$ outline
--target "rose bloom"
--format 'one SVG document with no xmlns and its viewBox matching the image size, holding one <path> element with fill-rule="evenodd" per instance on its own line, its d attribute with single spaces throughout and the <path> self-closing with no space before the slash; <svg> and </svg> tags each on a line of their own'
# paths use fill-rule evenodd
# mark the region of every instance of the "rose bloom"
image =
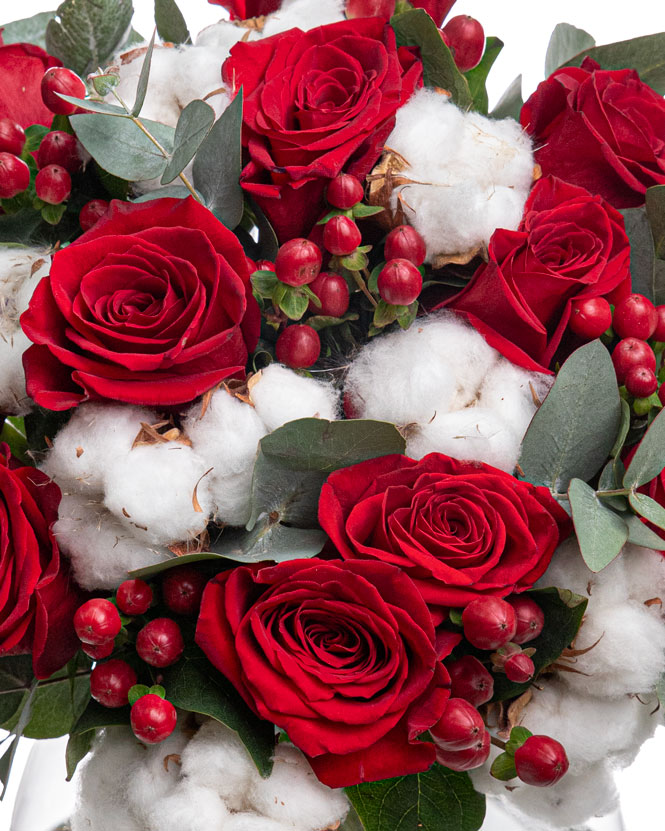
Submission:
<svg viewBox="0 0 665 831">
<path fill-rule="evenodd" d="M 389 20 L 395 10 L 395 0 L 347 0 L 346 5 L 347 16 L 355 18 L 372 16 L 377 15 Z M 411 0 L 411 5 L 415 8 L 424 9 L 433 19 L 437 26 L 441 26 L 443 21 L 454 4 L 457 0 Z"/>
<path fill-rule="evenodd" d="M 85 599 L 70 575 L 67 561 L 62 559 L 50 526 L 57 520 L 61 494 L 59 488 L 42 472 L 32 467 L 21 466 L 11 458 L 7 444 L 0 445 L 0 654 L 21 654 L 32 652 L 34 675 L 40 679 L 46 678 L 62 667 L 72 658 L 80 644 L 73 628 L 73 613 Z"/>
<path fill-rule="evenodd" d="M 551 174 L 601 195 L 617 208 L 627 208 L 644 204 L 646 188 L 665 183 L 665 101 L 650 87 L 641 81 L 635 70 L 601 70 L 595 61 L 586 58 L 580 67 L 567 67 L 556 70 L 546 81 L 542 82 L 522 108 L 520 122 L 533 137 L 537 148 L 536 159 L 546 174 Z"/>
<path fill-rule="evenodd" d="M 16 43 L 3 45 L 0 33 L 0 88 L 3 92 L 0 96 L 0 118 L 8 117 L 25 128 L 33 124 L 51 125 L 54 115 L 44 104 L 41 95 L 41 80 L 46 70 L 53 66 L 60 66 L 62 62 L 39 47 L 28 43 Z"/>
<path fill-rule="evenodd" d="M 343 170 L 362 179 L 379 159 L 385 140 L 393 128 L 397 109 L 405 103 L 421 80 L 422 65 L 407 48 L 396 48 L 394 31 L 380 18 L 362 18 L 323 26 L 304 33 L 296 29 L 253 43 L 236 43 L 223 66 L 224 81 L 235 89 L 244 88 L 243 140 L 250 158 L 240 177 L 243 188 L 254 197 L 272 223 L 281 241 L 307 234 L 325 208 L 324 190 L 330 180 Z"/>
<path fill-rule="evenodd" d="M 229 11 L 232 20 L 236 19 L 243 20 L 254 17 L 263 16 L 272 13 L 280 8 L 282 0 L 208 0 L 209 3 L 222 6 Z"/>
<path fill-rule="evenodd" d="M 208 583 L 203 596 L 195 639 L 212 663 L 230 680 L 253 710 L 285 730 L 292 742 L 304 752 L 319 779 L 333 788 L 423 771 L 435 761 L 433 743 L 415 740 L 440 718 L 449 695 L 449 677 L 441 661 L 461 639 L 451 632 L 437 643 L 431 616 L 414 584 L 401 570 L 384 563 L 311 560 L 292 560 L 275 566 L 243 566 L 221 573 Z"/>
<path fill-rule="evenodd" d="M 435 616 L 440 617 L 440 607 L 462 607 L 481 595 L 504 596 L 529 589 L 546 570 L 557 545 L 571 530 L 569 517 L 545 488 L 533 486 L 487 464 L 459 461 L 434 452 L 418 461 L 397 454 L 370 460 L 332 473 L 322 488 L 319 505 L 319 520 L 340 555 L 347 561 L 377 560 L 397 566 L 412 578 Z"/>
<path fill-rule="evenodd" d="M 105 399 L 154 406 L 175 405 L 191 401 L 229 376 L 243 376 L 248 355 L 258 340 L 260 313 L 251 291 L 247 261 L 239 241 L 207 210 L 191 197 L 185 200 L 161 199 L 135 204 L 114 201 L 106 216 L 71 245 L 55 254 L 50 274 L 39 283 L 21 322 L 24 332 L 35 343 L 24 354 L 27 393 L 39 404 L 51 410 L 64 410 L 85 401 Z"/>
<path fill-rule="evenodd" d="M 464 315 L 489 343 L 514 363 L 536 371 L 545 371 L 557 360 L 562 360 L 582 343 L 567 328 L 571 313 L 572 301 L 577 298 L 605 297 L 614 302 L 630 293 L 630 247 L 622 215 L 598 196 L 593 196 L 583 189 L 547 176 L 536 183 L 526 203 L 523 221 L 516 232 L 498 228 L 491 237 L 487 263 L 480 266 L 467 286 L 459 293 L 441 305 Z"/>
</svg>

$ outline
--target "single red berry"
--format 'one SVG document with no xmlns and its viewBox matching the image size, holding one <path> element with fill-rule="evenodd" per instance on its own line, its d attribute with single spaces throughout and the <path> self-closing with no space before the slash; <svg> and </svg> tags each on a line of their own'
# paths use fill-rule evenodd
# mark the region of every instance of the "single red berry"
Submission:
<svg viewBox="0 0 665 831">
<path fill-rule="evenodd" d="M 256 270 L 263 271 L 268 271 L 275 272 L 275 265 L 272 261 L 266 260 L 259 260 L 256 264 Z"/>
<path fill-rule="evenodd" d="M 647 398 L 658 390 L 658 379 L 653 371 L 643 366 L 638 366 L 630 369 L 626 374 L 624 383 L 629 394 L 637 398 Z"/>
<path fill-rule="evenodd" d="M 598 338 L 612 325 L 612 314 L 610 305 L 605 298 L 595 297 L 597 298 L 585 298 L 574 300 L 571 306 L 571 315 L 569 321 L 569 326 L 572 331 L 581 338 L 588 341 Z"/>
<path fill-rule="evenodd" d="M 656 365 L 656 360 L 655 355 L 652 349 L 646 341 L 632 337 L 628 337 L 620 341 L 613 350 L 612 359 L 619 384 L 623 384 L 627 374 L 633 367 L 645 367 L 655 373 Z"/>
<path fill-rule="evenodd" d="M 328 220 L 324 227 L 324 233 L 323 237 L 324 245 L 327 251 L 336 256 L 345 256 L 350 254 L 355 251 L 362 241 L 362 235 L 356 223 L 348 217 L 343 215 L 337 215 Z"/>
<path fill-rule="evenodd" d="M 312 327 L 305 324 L 295 324 L 284 329 L 277 339 L 275 350 L 278 361 L 292 368 L 307 368 L 316 363 L 320 354 L 321 345 L 319 335 Z"/>
<path fill-rule="evenodd" d="M 482 717 L 476 708 L 463 698 L 450 698 L 447 703 L 442 717 L 430 730 L 436 744 L 444 750 L 453 751 L 465 750 L 477 745 L 478 739 L 482 737 L 485 731 L 485 727 Z"/>
<path fill-rule="evenodd" d="M 548 736 L 540 735 L 534 735 L 526 739 L 524 743 L 515 753 L 514 759 L 518 777 L 527 784 L 535 786 L 548 786 L 556 784 L 567 772 L 569 763 L 565 750 L 561 744 Z"/>
<path fill-rule="evenodd" d="M 398 259 L 406 259 L 417 267 L 423 264 L 426 256 L 426 244 L 422 237 L 412 226 L 406 225 L 401 225 L 391 231 L 386 238 L 384 248 L 384 256 L 387 261 Z"/>
<path fill-rule="evenodd" d="M 658 320 L 655 330 L 652 335 L 652 339 L 658 342 L 665 342 L 665 305 L 661 305 L 656 307 L 657 318 Z"/>
<path fill-rule="evenodd" d="M 79 224 L 83 231 L 86 231 L 93 227 L 106 213 L 109 207 L 109 203 L 104 200 L 99 199 L 92 200 L 85 204 L 81 210 L 79 216 Z"/>
<path fill-rule="evenodd" d="M 129 579 L 120 584 L 116 593 L 116 602 L 119 609 L 123 614 L 130 615 L 142 615 L 150 608 L 153 598 L 153 593 L 151 587 L 144 581 L 140 579 Z"/>
<path fill-rule="evenodd" d="M 635 338 L 646 340 L 652 336 L 658 324 L 658 314 L 653 304 L 645 296 L 638 294 L 631 294 L 616 305 L 613 316 L 612 325 L 616 334 L 621 338 Z"/>
<path fill-rule="evenodd" d="M 182 615 L 193 615 L 198 613 L 203 593 L 207 580 L 201 571 L 191 566 L 184 565 L 173 568 L 166 572 L 162 579 L 162 599 L 164 603 L 171 612 Z"/>
<path fill-rule="evenodd" d="M 120 631 L 122 625 L 118 609 L 109 600 L 100 598 L 93 598 L 78 608 L 74 616 L 74 627 L 77 635 L 82 642 L 97 645 L 103 644 L 115 638 Z"/>
<path fill-rule="evenodd" d="M 515 612 L 517 624 L 516 632 L 512 639 L 513 642 L 521 645 L 535 639 L 542 631 L 544 624 L 544 614 L 538 605 L 529 597 L 525 595 L 516 595 L 508 599 Z"/>
<path fill-rule="evenodd" d="M 516 632 L 517 622 L 515 612 L 512 606 L 504 600 L 489 596 L 476 598 L 466 606 L 462 613 L 462 621 L 465 638 L 474 646 L 480 649 L 489 650 L 497 649 L 512 640 Z"/>
<path fill-rule="evenodd" d="M 57 93 L 63 94 L 82 99 L 86 96 L 86 87 L 81 78 L 72 71 L 64 67 L 52 67 L 46 71 L 41 82 L 41 93 L 44 104 L 53 114 L 72 115 L 77 111 L 78 107 L 60 98 Z"/>
<path fill-rule="evenodd" d="M 341 173 L 329 182 L 327 190 L 326 197 L 329 204 L 334 207 L 343 210 L 349 210 L 363 199 L 364 191 L 362 184 L 355 176 L 345 173 Z"/>
<path fill-rule="evenodd" d="M 96 661 L 109 657 L 113 652 L 115 645 L 114 639 L 110 639 L 110 640 L 98 645 L 83 643 L 81 645 L 82 651 L 91 658 Z"/>
<path fill-rule="evenodd" d="M 448 41 L 456 65 L 461 72 L 466 72 L 477 66 L 481 59 L 485 48 L 485 39 L 483 27 L 477 20 L 468 15 L 458 15 L 450 20 L 442 30 Z"/>
<path fill-rule="evenodd" d="M 312 300 L 309 304 L 309 311 L 317 315 L 340 317 L 344 315 L 349 308 L 350 294 L 347 282 L 340 274 L 323 272 L 310 284 L 310 288 L 319 299 L 321 304 L 318 308 Z"/>
<path fill-rule="evenodd" d="M 658 391 L 658 396 L 661 404 L 665 407 L 665 384 L 661 384 Z"/>
<path fill-rule="evenodd" d="M 168 701 L 153 693 L 149 693 L 142 696 L 133 704 L 130 714 L 130 721 L 133 732 L 138 739 L 149 744 L 156 744 L 168 738 L 175 729 L 177 722 L 177 714 L 174 706 Z"/>
<path fill-rule="evenodd" d="M 494 682 L 492 677 L 485 667 L 474 657 L 467 655 L 446 665 L 451 679 L 451 696 L 457 698 L 463 698 L 475 707 L 478 707 L 491 699 L 494 691 Z"/>
<path fill-rule="evenodd" d="M 75 137 L 63 131 L 48 132 L 40 144 L 37 155 L 37 165 L 41 168 L 54 164 L 66 169 L 68 173 L 75 174 L 81 167 L 82 162 L 78 148 L 78 143 Z"/>
<path fill-rule="evenodd" d="M 379 274 L 377 282 L 379 294 L 386 303 L 394 305 L 408 306 L 417 299 L 422 289 L 422 275 L 416 266 L 406 259 L 393 259 L 386 264 Z"/>
<path fill-rule="evenodd" d="M 275 263 L 275 272 L 280 281 L 291 286 L 299 286 L 310 283 L 316 278 L 320 271 L 322 262 L 322 253 L 318 246 L 309 240 L 302 238 L 296 238 L 289 241 L 280 247 Z"/>
<path fill-rule="evenodd" d="M 534 664 L 530 657 L 520 652 L 507 657 L 504 664 L 505 674 L 510 681 L 521 684 L 526 683 L 532 679 L 535 671 Z"/>
<path fill-rule="evenodd" d="M 454 771 L 465 771 L 477 768 L 484 764 L 489 756 L 490 750 L 490 735 L 488 731 L 484 730 L 480 737 L 478 737 L 470 748 L 462 750 L 452 751 L 443 749 L 435 741 L 436 753 L 436 760 L 442 765 Z"/>
<path fill-rule="evenodd" d="M 4 117 L 0 119 L 0 152 L 7 152 L 19 157 L 25 145 L 26 137 L 23 128 L 17 123 L 10 118 Z"/>
<path fill-rule="evenodd" d="M 7 152 L 0 152 L 0 198 L 5 199 L 10 199 L 26 190 L 30 183 L 30 171 L 28 166 L 23 160 L 12 154 Z"/>
<path fill-rule="evenodd" d="M 346 15 L 348 19 L 368 17 L 380 17 L 387 21 L 391 18 L 394 13 L 396 0 L 347 0 L 346 5 Z"/>
<path fill-rule="evenodd" d="M 45 202 L 50 204 L 57 205 L 65 201 L 71 195 L 71 178 L 68 172 L 62 167 L 58 165 L 52 164 L 41 169 L 38 173 L 35 180 L 35 190 L 38 197 Z"/>
<path fill-rule="evenodd" d="M 137 682 L 136 674 L 129 664 L 119 659 L 114 659 L 98 664 L 92 671 L 90 677 L 90 685 L 91 697 L 107 708 L 116 708 L 128 704 L 128 692 Z"/>
<path fill-rule="evenodd" d="M 411 0 L 411 5 L 415 8 L 423 8 L 432 18 L 437 26 L 441 26 L 445 18 L 452 7 L 457 0 Z"/>
<path fill-rule="evenodd" d="M 180 628 L 176 622 L 169 618 L 156 618 L 144 626 L 139 632 L 136 639 L 136 649 L 139 657 L 151 666 L 160 667 L 170 666 L 180 658 L 184 650 L 184 642 Z"/>
</svg>

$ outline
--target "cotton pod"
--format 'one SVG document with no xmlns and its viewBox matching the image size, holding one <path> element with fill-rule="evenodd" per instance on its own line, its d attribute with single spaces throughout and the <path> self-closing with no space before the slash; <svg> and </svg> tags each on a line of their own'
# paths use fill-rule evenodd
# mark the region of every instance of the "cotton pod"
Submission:
<svg viewBox="0 0 665 831">
<path fill-rule="evenodd" d="M 480 406 L 489 409 L 503 419 L 521 441 L 540 402 L 542 402 L 553 384 L 554 379 L 541 373 L 529 372 L 516 366 L 504 358 L 500 358 L 485 376 L 479 391 L 478 401 Z"/>
<path fill-rule="evenodd" d="M 258 378 L 253 379 L 250 391 L 250 399 L 269 433 L 288 422 L 302 418 L 315 417 L 330 420 L 337 419 L 339 412 L 339 393 L 330 383 L 303 376 L 279 364 L 272 364 L 260 372 Z"/>
<path fill-rule="evenodd" d="M 223 831 L 290 831 L 291 827 L 253 812 L 239 812 L 231 815 L 223 827 Z"/>
<path fill-rule="evenodd" d="M 594 581 L 596 574 L 588 569 L 583 559 L 575 536 L 571 536 L 557 547 L 548 568 L 542 577 L 536 582 L 536 588 L 555 587 L 565 588 L 588 599 L 591 588 L 590 581 Z M 626 588 L 624 600 L 628 597 Z"/>
<path fill-rule="evenodd" d="M 152 808 L 169 796 L 180 781 L 180 768 L 173 757 L 178 755 L 187 747 L 188 738 L 181 729 L 176 729 L 171 735 L 157 744 L 149 747 L 143 757 L 141 764 L 137 766 L 127 784 L 125 797 L 134 816 L 141 820 L 144 825 L 148 825 Z M 189 826 L 183 826 L 190 831 L 195 831 Z"/>
<path fill-rule="evenodd" d="M 23 354 L 32 343 L 20 329 L 5 335 L 0 333 L 0 412 L 6 415 L 20 416 L 28 414 L 32 407 L 32 400 L 28 395 L 26 389 L 25 376 L 22 359 Z"/>
<path fill-rule="evenodd" d="M 662 552 L 629 544 L 625 546 L 620 557 L 624 564 L 626 584 L 629 598 L 637 602 L 644 603 L 650 600 L 661 599 L 665 607 L 665 558 Z M 662 613 L 663 609 L 660 604 L 656 602 L 651 609 L 657 614 Z"/>
<path fill-rule="evenodd" d="M 19 319 L 21 313 L 27 309 L 30 299 L 39 280 L 49 272 L 51 260 L 51 255 L 47 249 L 40 247 L 31 247 L 12 244 L 0 244 L 0 335 L 6 335 L 20 328 Z"/>
<path fill-rule="evenodd" d="M 344 20 L 345 16 L 344 12 L 345 0 L 303 0 L 284 0 L 279 9 L 275 12 L 267 16 L 262 34 L 264 38 L 295 28 L 305 31 L 321 26 Z"/>
<path fill-rule="evenodd" d="M 222 799 L 215 792 L 187 780 L 179 782 L 169 793 L 154 802 L 144 814 L 145 831 L 224 831 L 231 815 Z"/>
</svg>

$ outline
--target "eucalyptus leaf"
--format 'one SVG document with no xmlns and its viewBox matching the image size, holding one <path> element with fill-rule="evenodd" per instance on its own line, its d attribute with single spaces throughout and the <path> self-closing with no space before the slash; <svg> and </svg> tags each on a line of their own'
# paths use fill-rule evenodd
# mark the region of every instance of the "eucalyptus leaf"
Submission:
<svg viewBox="0 0 665 831">
<path fill-rule="evenodd" d="M 110 104 L 104 101 L 96 101 L 89 99 L 82 99 L 60 93 L 58 93 L 58 97 L 62 98 L 63 100 L 82 108 L 92 113 L 111 115 L 117 117 L 129 119 L 131 116 L 124 108 L 119 106 Z"/>
<path fill-rule="evenodd" d="M 665 551 L 665 540 L 648 527 L 639 517 L 634 514 L 628 513 L 623 517 L 629 529 L 628 542 L 642 547 Z"/>
<path fill-rule="evenodd" d="M 654 247 L 656 256 L 660 259 L 665 259 L 665 185 L 659 185 L 647 189 L 645 199 L 645 205 L 646 213 L 652 233 Z"/>
<path fill-rule="evenodd" d="M 519 121 L 520 112 L 524 102 L 522 96 L 522 75 L 520 74 L 513 80 L 491 112 L 490 117 L 494 119 L 502 119 L 510 117 Z"/>
<path fill-rule="evenodd" d="M 647 495 L 636 492 L 629 494 L 629 502 L 634 511 L 661 529 L 665 530 L 665 509 L 657 502 Z"/>
<path fill-rule="evenodd" d="M 589 569 L 594 572 L 599 572 L 608 565 L 620 552 L 628 537 L 628 527 L 621 516 L 597 498 L 594 490 L 581 479 L 574 479 L 570 482 L 568 493 L 576 535 L 582 556 Z"/>
<path fill-rule="evenodd" d="M 485 49 L 480 63 L 465 74 L 472 99 L 471 109 L 486 115 L 488 111 L 488 96 L 486 88 L 486 82 L 491 69 L 503 48 L 504 44 L 498 37 L 487 37 L 485 45 Z"/>
<path fill-rule="evenodd" d="M 192 195 L 189 190 L 183 185 L 172 185 L 167 187 L 157 188 L 131 200 L 136 203 L 142 203 L 156 199 L 167 198 L 173 198 L 182 199 L 187 198 Z"/>
<path fill-rule="evenodd" d="M 545 76 L 547 77 L 558 68 L 582 51 L 595 46 L 595 39 L 587 32 L 567 23 L 559 23 L 553 31 L 548 45 L 545 62 Z"/>
<path fill-rule="evenodd" d="M 170 159 L 162 176 L 161 184 L 167 184 L 175 179 L 188 165 L 209 133 L 215 120 L 215 114 L 213 108 L 201 100 L 193 100 L 182 111 L 175 130 L 173 155 Z"/>
<path fill-rule="evenodd" d="M 643 295 L 653 302 L 655 295 L 655 255 L 652 231 L 645 206 L 621 210 L 625 221 L 625 227 L 630 243 L 630 267 L 632 291 Z"/>
<path fill-rule="evenodd" d="M 213 551 L 225 558 L 242 563 L 258 563 L 267 561 L 282 562 L 295 559 L 312 558 L 321 552 L 327 540 L 326 534 L 318 529 L 307 529 L 293 528 L 272 520 L 267 516 L 262 516 L 250 531 L 236 531 L 223 534 L 219 543 L 212 546 Z"/>
<path fill-rule="evenodd" d="M 19 719 L 13 731 L 15 737 L 0 761 L 0 780 L 3 784 L 2 794 L 0 792 L 0 801 L 5 797 L 12 766 L 18 746 L 19 741 L 27 724 L 30 720 L 31 714 L 32 703 L 37 684 L 36 678 L 32 683 L 22 707 Z"/>
<path fill-rule="evenodd" d="M 174 557 L 160 563 L 134 570 L 128 573 L 130 577 L 136 579 L 143 579 L 150 578 L 178 566 L 195 564 L 213 560 L 221 561 L 221 556 L 209 551 L 201 552 Z"/>
<path fill-rule="evenodd" d="M 152 57 L 154 48 L 155 38 L 157 33 L 155 29 L 153 33 L 143 60 L 142 66 L 138 82 L 135 101 L 131 111 L 131 116 L 138 117 L 143 106 L 147 92 L 150 74 Z"/>
<path fill-rule="evenodd" d="M 294 470 L 287 467 L 282 460 L 266 453 L 263 449 L 263 439 L 254 465 L 251 496 L 252 511 L 246 530 L 252 530 L 261 517 L 272 517 L 272 523 L 283 522 L 296 528 L 305 529 L 316 527 L 319 493 L 327 475 L 318 470 Z"/>
<path fill-rule="evenodd" d="M 23 42 L 33 44 L 46 49 L 46 42 L 45 38 L 47 25 L 56 15 L 56 11 L 45 11 L 37 14 L 31 17 L 21 19 L 8 23 L 0 25 L 0 29 L 2 29 L 2 38 L 4 45 Z"/>
<path fill-rule="evenodd" d="M 191 36 L 188 30 L 186 22 L 175 0 L 155 0 L 155 20 L 159 36 L 163 41 L 177 44 L 192 43 Z"/>
<path fill-rule="evenodd" d="M 636 488 L 654 479 L 665 467 L 665 410 L 661 410 L 641 440 L 624 476 L 623 483 L 624 488 Z"/>
<path fill-rule="evenodd" d="M 67 773 L 66 781 L 71 781 L 72 778 L 80 761 L 90 752 L 94 735 L 93 731 L 84 733 L 73 734 L 69 737 L 65 753 L 65 758 Z"/>
</svg>

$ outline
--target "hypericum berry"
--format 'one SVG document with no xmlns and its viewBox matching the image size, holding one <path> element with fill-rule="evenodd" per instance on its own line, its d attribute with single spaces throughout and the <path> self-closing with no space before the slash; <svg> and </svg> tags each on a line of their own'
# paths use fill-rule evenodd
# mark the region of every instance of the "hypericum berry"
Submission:
<svg viewBox="0 0 665 831">
<path fill-rule="evenodd" d="M 72 115 L 77 111 L 78 107 L 60 98 L 57 93 L 63 94 L 82 99 L 86 96 L 86 87 L 81 78 L 72 71 L 64 67 L 52 67 L 46 71 L 41 82 L 41 93 L 44 104 L 53 114 Z"/>
<path fill-rule="evenodd" d="M 653 340 L 660 342 L 665 342 L 665 305 L 661 305 L 656 307 L 657 318 L 658 320 L 655 330 L 652 335 Z"/>
<path fill-rule="evenodd" d="M 548 736 L 540 735 L 534 735 L 526 739 L 522 746 L 517 749 L 514 758 L 517 774 L 520 779 L 527 784 L 535 786 L 548 786 L 556 784 L 567 772 L 569 763 L 565 750 L 561 744 Z"/>
<path fill-rule="evenodd" d="M 571 314 L 569 322 L 570 329 L 581 338 L 588 341 L 598 338 L 612 325 L 612 314 L 609 302 L 605 298 L 598 297 L 594 298 L 586 298 L 574 300 L 571 305 Z"/>
<path fill-rule="evenodd" d="M 436 753 L 436 758 L 439 763 L 451 770 L 458 771 L 466 771 L 479 767 L 484 764 L 489 756 L 490 750 L 490 733 L 485 729 L 483 733 L 470 748 L 463 750 L 453 751 L 442 749 L 435 741 Z"/>
<path fill-rule="evenodd" d="M 485 39 L 483 27 L 477 20 L 468 15 L 459 15 L 452 18 L 442 30 L 453 53 L 455 64 L 461 72 L 466 72 L 477 66 L 481 59 L 485 48 Z"/>
<path fill-rule="evenodd" d="M 622 384 L 630 370 L 635 367 L 645 367 L 655 373 L 656 365 L 656 359 L 653 351 L 649 344 L 642 340 L 630 337 L 620 341 L 614 349 L 612 355 L 612 359 L 617 377 L 617 380 Z"/>
<path fill-rule="evenodd" d="M 345 256 L 351 254 L 362 243 L 362 234 L 356 223 L 348 217 L 343 215 L 337 215 L 328 220 L 324 227 L 323 242 L 327 251 L 336 256 Z"/>
<path fill-rule="evenodd" d="M 350 294 L 347 282 L 340 274 L 323 272 L 308 286 L 319 299 L 321 304 L 318 308 L 314 302 L 310 301 L 308 310 L 316 315 L 339 317 L 343 316 L 349 308 Z"/>
<path fill-rule="evenodd" d="M 142 696 L 133 704 L 130 714 L 130 723 L 135 736 L 140 740 L 149 744 L 156 744 L 168 738 L 176 727 L 177 721 L 177 716 L 175 708 L 170 702 L 153 693 L 149 693 Z"/>
<path fill-rule="evenodd" d="M 468 655 L 446 665 L 451 679 L 451 696 L 457 698 L 463 698 L 476 708 L 493 698 L 494 682 L 492 677 L 485 667 L 474 657 Z"/>
<path fill-rule="evenodd" d="M 107 201 L 99 199 L 97 200 L 92 200 L 85 204 L 81 210 L 79 216 L 79 224 L 83 231 L 86 231 L 93 227 L 107 212 L 109 205 Z"/>
<path fill-rule="evenodd" d="M 515 612 L 517 624 L 516 631 L 512 639 L 513 642 L 521 645 L 535 639 L 542 631 L 544 624 L 544 614 L 538 605 L 529 597 L 525 595 L 517 595 L 509 598 L 509 602 Z"/>
<path fill-rule="evenodd" d="M 164 667 L 169 666 L 177 661 L 184 651 L 184 642 L 180 628 L 176 622 L 169 618 L 156 618 L 144 626 L 139 632 L 136 639 L 136 649 L 139 657 L 149 665 L 157 667 Z"/>
<path fill-rule="evenodd" d="M 192 615 L 198 613 L 203 593 L 207 580 L 201 571 L 191 566 L 184 565 L 176 567 L 166 572 L 162 579 L 162 600 L 169 610 L 179 615 Z"/>
<path fill-rule="evenodd" d="M 389 261 L 379 273 L 377 284 L 379 295 L 387 304 L 407 306 L 414 302 L 418 297 L 422 288 L 422 276 L 418 268 L 408 260 L 402 258 Z"/>
<path fill-rule="evenodd" d="M 396 0 L 347 0 L 346 5 L 346 15 L 348 19 L 367 17 L 380 17 L 387 21 L 394 15 Z"/>
<path fill-rule="evenodd" d="M 616 305 L 614 312 L 612 323 L 615 333 L 622 338 L 635 338 L 646 340 L 652 336 L 658 323 L 658 315 L 654 306 L 647 298 L 639 294 L 631 294 Z"/>
<path fill-rule="evenodd" d="M 75 137 L 63 131 L 53 131 L 46 134 L 40 144 L 37 155 L 37 163 L 40 169 L 52 164 L 58 165 L 66 169 L 68 173 L 75 174 L 81 167 L 82 162 L 78 148 L 78 143 Z"/>
<path fill-rule="evenodd" d="M 454 751 L 465 750 L 477 745 L 478 739 L 482 737 L 485 731 L 485 727 L 482 717 L 476 708 L 463 698 L 450 698 L 447 703 L 442 717 L 430 730 L 437 746 L 445 750 Z"/>
<path fill-rule="evenodd" d="M 462 612 L 462 621 L 465 638 L 474 646 L 480 649 L 489 650 L 497 649 L 512 640 L 515 634 L 517 625 L 515 611 L 510 604 L 499 598 L 489 596 L 477 598 L 469 603 Z"/>
<path fill-rule="evenodd" d="M 275 272 L 275 264 L 271 261 L 265 259 L 257 261 L 256 265 L 256 269 L 262 271 L 268 271 Z"/>
<path fill-rule="evenodd" d="M 520 652 L 507 657 L 504 663 L 504 670 L 508 679 L 516 683 L 526 683 L 532 679 L 535 671 L 535 668 L 532 659 L 526 654 Z"/>
<path fill-rule="evenodd" d="M 295 238 L 282 245 L 278 253 L 275 263 L 275 272 L 280 281 L 291 286 L 299 286 L 310 283 L 316 278 L 320 271 L 322 262 L 322 252 L 316 244 L 304 238 Z"/>
<path fill-rule="evenodd" d="M 30 181 L 30 171 L 27 165 L 23 160 L 12 154 L 7 152 L 0 152 L 0 198 L 5 199 L 10 199 L 18 194 L 23 192 L 28 188 Z"/>
<path fill-rule="evenodd" d="M 637 398 L 646 398 L 650 396 L 658 390 L 658 379 L 653 371 L 645 367 L 634 367 L 628 371 L 625 377 L 624 383 L 629 394 Z"/>
<path fill-rule="evenodd" d="M 113 659 L 99 664 L 92 670 L 90 677 L 90 685 L 91 697 L 107 708 L 116 708 L 128 704 L 128 692 L 137 682 L 137 676 L 131 666 L 121 659 Z"/>
<path fill-rule="evenodd" d="M 344 173 L 339 173 L 330 183 L 327 188 L 326 197 L 329 204 L 334 207 L 343 210 L 349 210 L 363 199 L 364 193 L 363 185 L 355 176 Z"/>
<path fill-rule="evenodd" d="M 311 366 L 317 361 L 320 354 L 321 345 L 319 335 L 312 327 L 305 324 L 295 324 L 284 329 L 277 339 L 275 350 L 278 361 L 292 368 L 306 368 Z"/>
<path fill-rule="evenodd" d="M 123 614 L 130 615 L 142 615 L 150 608 L 153 598 L 153 593 L 151 587 L 144 581 L 140 579 L 129 579 L 120 584 L 116 593 L 116 602 L 119 609 Z"/>
<path fill-rule="evenodd" d="M 402 225 L 393 229 L 386 238 L 384 248 L 384 256 L 387 261 L 398 259 L 406 259 L 418 268 L 424 262 L 426 255 L 426 244 L 422 237 L 412 226 L 406 225 Z"/>
<path fill-rule="evenodd" d="M 77 635 L 82 642 L 97 645 L 102 644 L 114 639 L 120 631 L 122 625 L 118 609 L 108 600 L 100 598 L 93 598 L 78 608 L 74 616 L 74 627 Z"/>
<path fill-rule="evenodd" d="M 0 152 L 7 152 L 19 157 L 25 145 L 26 137 L 23 128 L 17 123 L 10 118 L 4 117 L 0 119 Z"/>
<path fill-rule="evenodd" d="M 41 169 L 38 173 L 35 180 L 35 190 L 38 198 L 49 204 L 58 205 L 65 201 L 71 195 L 71 177 L 65 168 L 55 164 L 51 164 Z"/>
<path fill-rule="evenodd" d="M 115 646 L 114 638 L 97 645 L 82 643 L 81 646 L 82 651 L 91 658 L 96 661 L 101 660 L 111 655 Z"/>
</svg>

